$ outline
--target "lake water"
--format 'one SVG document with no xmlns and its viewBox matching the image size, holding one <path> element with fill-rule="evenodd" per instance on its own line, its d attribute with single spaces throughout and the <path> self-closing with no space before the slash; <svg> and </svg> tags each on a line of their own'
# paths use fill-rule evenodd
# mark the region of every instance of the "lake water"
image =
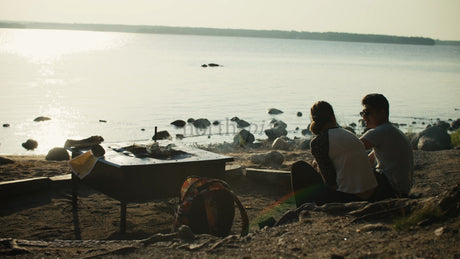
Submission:
<svg viewBox="0 0 460 259">
<path fill-rule="evenodd" d="M 0 129 L 0 154 L 46 154 L 50 148 L 63 145 L 66 139 L 80 139 L 99 134 L 108 142 L 150 140 L 156 125 L 159 130 L 167 130 L 173 135 L 184 134 L 187 138 L 175 142 L 188 144 L 231 141 L 237 129 L 231 119 L 234 115 L 251 123 L 250 131 L 258 138 L 266 138 L 263 130 L 268 128 L 273 117 L 288 123 L 288 137 L 302 136 L 296 128 L 305 129 L 310 121 L 309 109 L 314 102 L 324 99 L 332 104 L 340 124 L 358 123 L 361 99 L 366 93 L 376 92 L 384 94 L 390 100 L 390 118 L 393 122 L 409 124 L 401 127 L 403 131 L 418 131 L 438 119 L 446 120 L 460 118 L 460 46 L 429 46 L 251 38 L 168 35 L 52 30 L 0 29 L 0 124 L 11 124 Z M 207 118 L 212 122 L 216 120 L 221 122 L 221 126 L 213 126 L 205 131 L 197 131 L 190 125 L 178 130 L 169 123 L 177 119 L 186 120 L 190 118 Z M 20 145 L 28 139 L 36 139 L 39 144 L 35 151 L 27 151 Z M 279 108 L 285 113 L 275 116 L 267 114 L 267 108 Z M 219 63 L 222 67 L 202 68 L 202 63 Z M 51 117 L 50 121 L 40 122 L 32 121 L 39 116 Z M 297 117 L 297 112 L 303 112 L 303 117 Z"/>
</svg>

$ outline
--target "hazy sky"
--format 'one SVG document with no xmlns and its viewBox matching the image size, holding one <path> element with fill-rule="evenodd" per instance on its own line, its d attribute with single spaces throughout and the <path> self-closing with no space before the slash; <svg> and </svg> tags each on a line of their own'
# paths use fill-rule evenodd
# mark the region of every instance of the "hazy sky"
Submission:
<svg viewBox="0 0 460 259">
<path fill-rule="evenodd" d="M 364 33 L 430 37 L 435 39 L 448 40 L 460 40 L 460 0 L 0 0 L 0 20 L 42 21 L 51 22 L 66 22 L 157 25 L 197 27 L 293 30 L 301 31 L 324 32 L 330 31 L 337 32 Z"/>
</svg>

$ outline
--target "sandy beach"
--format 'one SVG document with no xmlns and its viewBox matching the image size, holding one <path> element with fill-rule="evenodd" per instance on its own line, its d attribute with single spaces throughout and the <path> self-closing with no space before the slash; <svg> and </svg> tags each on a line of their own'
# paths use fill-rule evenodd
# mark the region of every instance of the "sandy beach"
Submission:
<svg viewBox="0 0 460 259">
<path fill-rule="evenodd" d="M 398 229 L 396 221 L 403 216 L 389 215 L 358 220 L 350 214 L 332 213 L 326 209 L 316 208 L 301 214 L 300 221 L 274 227 L 259 229 L 258 223 L 272 215 L 277 221 L 285 211 L 296 208 L 289 196 L 289 189 L 281 183 L 260 181 L 243 175 L 248 168 L 259 168 L 288 171 L 293 163 L 300 160 L 311 161 L 312 156 L 309 150 L 280 151 L 286 159 L 280 167 L 272 168 L 253 164 L 250 159 L 251 154 L 269 152 L 267 148 L 250 149 L 246 148 L 224 149 L 209 146 L 208 150 L 234 157 L 235 161 L 226 164 L 232 168 L 226 178 L 246 208 L 251 223 L 250 234 L 242 238 L 237 235 L 241 224 L 238 212 L 231 232 L 235 234 L 223 239 L 206 235 L 196 235 L 191 239 L 167 235 L 170 233 L 178 198 L 173 198 L 143 203 L 127 204 L 127 233 L 121 234 L 119 230 L 120 202 L 83 185 L 79 194 L 79 221 L 82 240 L 76 240 L 72 215 L 70 181 L 52 189 L 16 197 L 2 197 L 0 204 L 0 255 L 15 255 L 25 258 L 52 257 L 75 258 L 113 257 L 168 258 L 186 257 L 201 258 L 227 257 L 250 258 L 400 258 L 404 257 L 435 258 L 460 258 L 460 241 L 458 213 L 454 216 L 437 218 L 431 222 L 421 222 L 404 229 Z M 431 197 L 436 200 L 442 193 L 450 190 L 460 183 L 460 149 L 438 151 L 414 151 L 415 173 L 415 183 L 410 195 L 410 200 L 421 201 Z M 0 166 L 0 182 L 37 177 L 51 177 L 70 173 L 67 162 L 46 161 L 43 156 L 2 156 L 15 162 Z M 144 241 L 150 237 L 150 242 Z"/>
</svg>

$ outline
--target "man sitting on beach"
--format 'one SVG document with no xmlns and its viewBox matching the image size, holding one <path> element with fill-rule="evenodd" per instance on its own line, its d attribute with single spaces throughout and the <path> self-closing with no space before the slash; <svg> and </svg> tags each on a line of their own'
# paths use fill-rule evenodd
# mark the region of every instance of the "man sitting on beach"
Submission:
<svg viewBox="0 0 460 259">
<path fill-rule="evenodd" d="M 403 197 L 407 197 L 412 186 L 413 174 L 413 157 L 412 148 L 409 140 L 405 134 L 395 127 L 389 121 L 389 104 L 387 99 L 381 94 L 368 94 L 362 100 L 363 110 L 360 114 L 363 118 L 369 130 L 360 138 L 364 144 L 366 149 L 373 149 L 369 156 L 371 163 L 375 168 L 374 172 L 377 178 L 378 186 L 375 194 L 373 200 L 381 200 L 386 198 Z"/>
</svg>

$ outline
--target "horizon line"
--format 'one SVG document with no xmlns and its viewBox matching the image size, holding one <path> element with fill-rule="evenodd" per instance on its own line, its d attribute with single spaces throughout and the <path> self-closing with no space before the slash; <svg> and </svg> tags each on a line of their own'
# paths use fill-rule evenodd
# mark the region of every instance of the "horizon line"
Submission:
<svg viewBox="0 0 460 259">
<path fill-rule="evenodd" d="M 319 34 L 337 34 L 362 36 L 366 35 L 371 36 L 376 36 L 413 39 L 416 38 L 421 39 L 432 40 L 438 43 L 440 42 L 451 43 L 456 43 L 460 44 L 460 40 L 444 40 L 423 36 L 404 36 L 387 34 L 371 33 L 342 32 L 330 31 L 305 31 L 293 30 L 271 29 L 258 29 L 236 28 L 203 27 L 199 26 L 194 27 L 192 26 L 184 26 L 162 25 L 133 24 L 111 23 L 100 23 L 78 22 L 55 22 L 33 21 L 5 20 L 0 20 L 0 23 L 27 25 L 27 24 L 58 25 L 68 25 L 75 26 L 79 25 L 88 26 L 115 26 L 138 27 L 164 28 L 189 29 L 200 29 L 219 30 L 236 31 L 259 32 L 269 32 L 292 33 Z M 137 33 L 147 33 L 145 32 L 141 32 L 131 31 Z M 76 30 L 73 28 L 65 28 L 71 30 Z M 0 26 L 0 28 L 8 28 L 8 27 Z M 50 29 L 61 29 L 59 28 L 47 28 Z M 17 27 L 9 27 L 11 28 L 19 28 Z M 33 28 L 25 28 L 28 29 L 35 29 Z"/>
</svg>

